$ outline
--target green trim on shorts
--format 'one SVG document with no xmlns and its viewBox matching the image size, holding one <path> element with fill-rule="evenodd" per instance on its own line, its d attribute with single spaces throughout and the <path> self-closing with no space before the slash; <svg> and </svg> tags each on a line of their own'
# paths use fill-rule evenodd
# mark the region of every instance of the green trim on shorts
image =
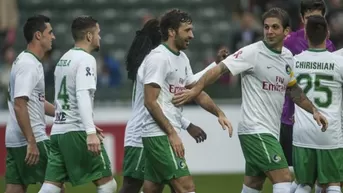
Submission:
<svg viewBox="0 0 343 193">
<path fill-rule="evenodd" d="M 129 177 L 140 180 L 144 181 L 144 174 L 145 160 L 144 149 L 141 147 L 126 146 L 124 150 L 123 172 L 123 176 Z"/>
<path fill-rule="evenodd" d="M 16 184 L 27 185 L 39 183 L 43 183 L 48 162 L 49 151 L 50 147 L 50 140 L 43 140 L 45 141 L 38 142 L 37 145 L 39 152 L 40 152 L 38 164 L 33 166 L 29 166 L 25 163 L 25 159 L 27 151 L 27 146 L 18 147 L 10 148 L 6 148 L 7 152 L 6 159 L 6 169 L 5 178 L 6 184 Z"/>
<path fill-rule="evenodd" d="M 112 176 L 111 165 L 106 151 L 103 144 L 101 144 L 101 151 L 100 155 L 95 155 L 87 149 L 87 135 L 85 131 L 74 131 L 63 134 L 51 135 L 51 148 L 47 170 L 45 180 L 55 182 L 70 182 L 74 186 L 85 184 L 89 183 L 102 178 Z"/>
<path fill-rule="evenodd" d="M 343 166 L 342 162 L 343 158 L 343 148 L 335 149 L 331 149 L 325 150 L 306 148 L 301 147 L 293 146 L 293 155 L 294 171 L 297 181 L 302 184 L 307 184 L 313 186 L 316 180 L 321 184 L 336 183 L 343 182 Z"/>
<path fill-rule="evenodd" d="M 271 134 L 246 134 L 242 135 L 239 135 L 239 138 L 244 157 L 246 161 L 245 172 L 245 176 L 266 176 L 265 173 L 269 171 L 277 170 L 281 169 L 288 168 L 288 164 L 279 141 Z"/>
<path fill-rule="evenodd" d="M 168 184 L 171 179 L 175 179 L 186 176 L 190 176 L 190 171 L 189 173 L 188 167 L 184 158 L 177 157 L 170 144 L 167 136 L 158 136 L 154 137 L 143 137 L 143 142 L 145 157 L 146 158 L 145 165 L 145 171 L 144 179 L 155 183 L 164 184 Z"/>
</svg>

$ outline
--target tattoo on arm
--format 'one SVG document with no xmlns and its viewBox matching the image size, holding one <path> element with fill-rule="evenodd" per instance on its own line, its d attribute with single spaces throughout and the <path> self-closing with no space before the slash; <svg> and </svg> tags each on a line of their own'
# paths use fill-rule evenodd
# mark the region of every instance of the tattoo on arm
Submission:
<svg viewBox="0 0 343 193">
<path fill-rule="evenodd" d="M 219 64 L 215 67 L 206 72 L 204 76 L 199 80 L 203 86 L 204 87 L 215 82 L 216 80 L 220 78 L 220 76 L 224 74 L 224 73 L 229 71 L 225 64 L 221 62 L 220 64 Z"/>
<path fill-rule="evenodd" d="M 315 111 L 315 107 L 312 102 L 311 102 L 303 91 L 298 85 L 298 84 L 293 85 L 295 86 L 289 87 L 288 87 L 286 91 L 286 95 L 290 97 L 295 104 L 296 104 L 303 109 L 310 113 L 312 113 Z"/>
<path fill-rule="evenodd" d="M 227 72 L 229 72 L 229 70 L 224 63 L 220 62 L 222 63 L 219 63 L 220 70 L 221 74 L 222 75 Z"/>
</svg>

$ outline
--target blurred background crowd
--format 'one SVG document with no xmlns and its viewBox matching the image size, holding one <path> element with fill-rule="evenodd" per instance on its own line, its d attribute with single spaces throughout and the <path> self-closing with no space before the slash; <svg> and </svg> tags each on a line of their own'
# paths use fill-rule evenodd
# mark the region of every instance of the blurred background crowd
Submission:
<svg viewBox="0 0 343 193">
<path fill-rule="evenodd" d="M 53 102 L 53 73 L 56 62 L 73 44 L 70 28 L 71 22 L 75 16 L 86 14 L 94 16 L 100 22 L 101 32 L 101 51 L 95 54 L 98 64 L 98 89 L 96 95 L 97 105 L 104 106 L 111 104 L 116 105 L 130 104 L 132 87 L 132 82 L 127 79 L 125 63 L 126 53 L 137 30 L 149 19 L 153 17 L 158 17 L 168 9 L 177 8 L 187 11 L 192 15 L 195 39 L 191 41 L 189 48 L 186 52 L 190 59 L 194 74 L 214 61 L 217 51 L 223 47 L 227 47 L 231 53 L 244 46 L 255 42 L 261 39 L 263 35 L 261 16 L 270 7 L 280 7 L 288 11 L 292 20 L 292 30 L 296 30 L 302 27 L 299 12 L 299 0 L 0 0 L 0 109 L 8 108 L 6 102 L 10 68 L 17 54 L 26 48 L 26 43 L 23 36 L 22 27 L 28 17 L 35 14 L 43 14 L 52 18 L 51 22 L 56 39 L 51 50 L 42 61 L 45 69 L 46 93 L 47 100 Z M 206 91 L 214 98 L 226 103 L 231 102 L 241 98 L 240 85 L 240 77 L 234 77 L 225 75 Z M 343 0 L 326 0 L 328 12 L 327 19 L 330 26 L 330 38 L 338 49 L 343 47 Z"/>
</svg>

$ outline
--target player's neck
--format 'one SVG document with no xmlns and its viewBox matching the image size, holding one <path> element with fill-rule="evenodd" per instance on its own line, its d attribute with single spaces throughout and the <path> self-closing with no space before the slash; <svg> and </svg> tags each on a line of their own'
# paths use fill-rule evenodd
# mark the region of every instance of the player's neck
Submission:
<svg viewBox="0 0 343 193">
<path fill-rule="evenodd" d="M 90 48 L 90 46 L 85 44 L 82 42 L 78 42 L 76 43 L 75 43 L 74 47 L 79 48 L 83 50 L 88 53 L 91 53 L 92 52 L 92 48 Z"/>
<path fill-rule="evenodd" d="M 173 43 L 169 40 L 166 41 L 162 43 L 162 44 L 173 53 L 175 53 L 177 56 L 180 52 L 180 50 L 176 48 L 175 44 Z"/>
<path fill-rule="evenodd" d="M 322 44 L 315 46 L 310 43 L 309 44 L 309 50 L 326 50 L 326 42 L 323 42 Z"/>
<path fill-rule="evenodd" d="M 280 53 L 279 54 L 282 52 L 283 42 L 278 45 L 273 45 L 273 46 L 269 44 L 265 41 L 263 40 L 264 45 L 270 50 L 276 53 Z"/>
<path fill-rule="evenodd" d="M 43 56 L 44 58 L 45 52 L 41 47 L 36 45 L 32 43 L 29 43 L 27 46 L 26 51 L 27 51 L 34 55 L 37 59 L 42 60 Z"/>
</svg>

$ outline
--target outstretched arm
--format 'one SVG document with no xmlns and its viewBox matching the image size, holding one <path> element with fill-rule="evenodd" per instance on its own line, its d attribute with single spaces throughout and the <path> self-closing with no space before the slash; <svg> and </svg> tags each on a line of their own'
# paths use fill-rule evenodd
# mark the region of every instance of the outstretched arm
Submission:
<svg viewBox="0 0 343 193">
<path fill-rule="evenodd" d="M 300 88 L 298 84 L 295 83 L 294 85 L 288 87 L 286 91 L 286 95 L 290 97 L 295 104 L 296 104 L 303 109 L 312 114 L 313 114 L 318 111 L 316 107 L 313 104 L 308 98 L 301 88 Z"/>
<path fill-rule="evenodd" d="M 286 95 L 287 95 L 291 98 L 293 102 L 299 106 L 301 108 L 314 115 L 313 116 L 319 126 L 322 126 L 322 131 L 325 132 L 328 126 L 328 122 L 326 118 L 320 113 L 319 113 L 317 109 L 313 104 L 308 98 L 301 88 L 297 85 L 299 84 L 294 83 L 294 84 L 288 87 L 286 91 Z"/>
</svg>

